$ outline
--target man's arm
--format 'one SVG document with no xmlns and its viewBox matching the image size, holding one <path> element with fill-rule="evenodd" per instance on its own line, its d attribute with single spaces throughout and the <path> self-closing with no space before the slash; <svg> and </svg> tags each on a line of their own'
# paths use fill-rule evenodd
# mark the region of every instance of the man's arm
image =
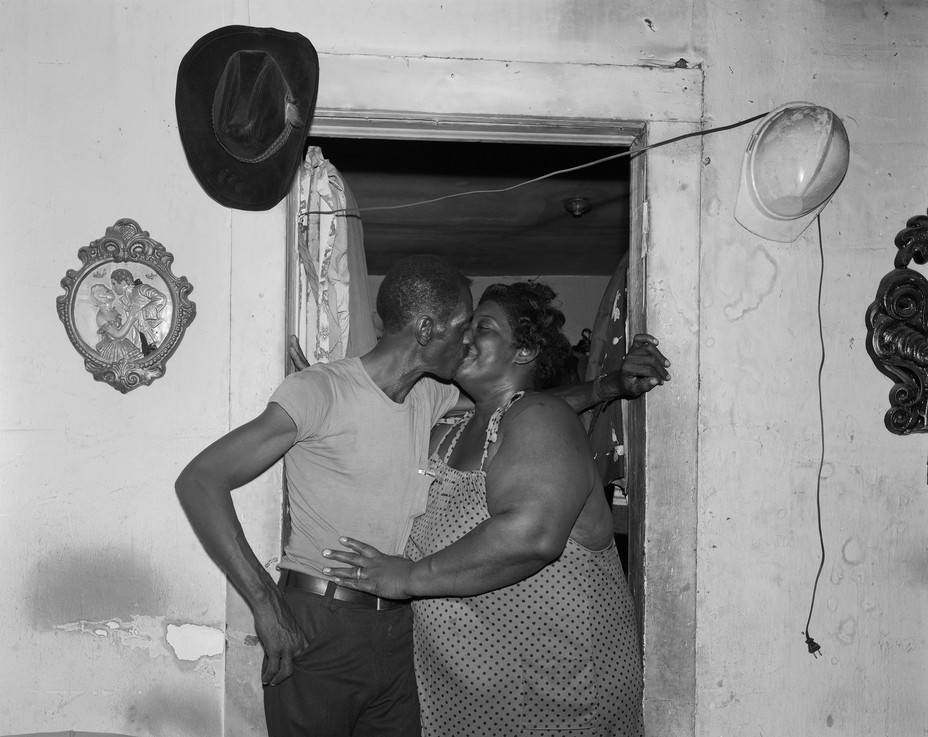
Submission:
<svg viewBox="0 0 928 737">
<path fill-rule="evenodd" d="M 292 656 L 310 646 L 283 599 L 272 577 L 260 563 L 246 539 L 234 508 L 231 491 L 254 479 L 278 461 L 295 442 L 296 428 L 290 416 L 276 403 L 270 403 L 261 415 L 216 441 L 193 459 L 181 473 L 174 488 L 194 530 L 207 552 L 241 594 L 254 614 L 256 631 L 268 659 L 262 678 L 264 684 L 277 685 L 292 674 Z"/>
</svg>

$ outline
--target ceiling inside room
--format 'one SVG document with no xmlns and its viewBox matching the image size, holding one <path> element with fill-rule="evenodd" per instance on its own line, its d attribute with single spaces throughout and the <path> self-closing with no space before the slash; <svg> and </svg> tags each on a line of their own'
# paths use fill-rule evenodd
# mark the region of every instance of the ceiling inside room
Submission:
<svg viewBox="0 0 928 737">
<path fill-rule="evenodd" d="M 309 144 L 321 147 L 323 156 L 339 170 L 359 205 L 369 274 L 382 276 L 397 258 L 413 253 L 442 254 L 469 276 L 611 275 L 628 246 L 629 218 L 629 164 L 626 156 L 498 192 L 551 173 L 582 166 L 627 150 L 619 147 L 525 143 L 469 142 L 310 137 Z M 564 206 L 572 198 L 588 199 L 590 210 L 581 216 L 574 216 Z M 427 204 L 407 205 L 443 198 Z"/>
</svg>

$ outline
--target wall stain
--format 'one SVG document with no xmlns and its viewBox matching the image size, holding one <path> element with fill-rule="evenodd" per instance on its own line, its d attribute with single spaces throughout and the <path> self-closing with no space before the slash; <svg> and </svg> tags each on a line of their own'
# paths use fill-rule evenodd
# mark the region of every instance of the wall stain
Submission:
<svg viewBox="0 0 928 737">
<path fill-rule="evenodd" d="M 836 635 L 836 637 L 841 644 L 850 645 L 856 640 L 857 624 L 856 619 L 852 617 L 847 617 L 839 623 Z"/>
<path fill-rule="evenodd" d="M 737 298 L 725 305 L 723 311 L 727 319 L 732 322 L 740 320 L 747 314 L 756 310 L 774 290 L 778 276 L 778 266 L 776 262 L 767 250 L 763 248 L 758 248 L 749 254 L 739 269 L 739 278 L 737 282 L 741 288 Z"/>
<path fill-rule="evenodd" d="M 860 539 L 856 536 L 852 536 L 847 540 L 842 548 L 842 557 L 845 562 L 850 565 L 860 565 L 866 560 L 866 552 L 865 547 Z"/>
<path fill-rule="evenodd" d="M 132 549 L 109 546 L 98 548 L 64 548 L 52 551 L 35 562 L 26 577 L 32 592 L 26 594 L 30 605 L 31 625 L 38 630 L 52 630 L 109 641 L 118 647 L 144 652 L 151 658 L 171 658 L 184 669 L 200 671 L 209 667 L 200 660 L 223 655 L 226 639 L 221 626 L 180 620 L 170 612 L 169 583 L 145 558 L 141 558 Z"/>
<path fill-rule="evenodd" d="M 168 582 L 147 560 L 139 557 L 137 550 L 127 547 L 106 546 L 99 548 L 80 548 L 64 547 L 50 551 L 35 562 L 26 577 L 31 624 L 36 629 L 49 629 L 63 622 L 96 622 L 104 629 L 108 621 L 128 621 L 137 616 L 166 613 Z"/>
<path fill-rule="evenodd" d="M 165 737 L 222 734 L 221 718 L 222 706 L 221 701 L 222 689 L 216 691 L 214 702 L 210 703 L 191 695 L 189 691 L 181 687 L 170 690 L 162 686 L 145 692 L 128 705 L 126 713 L 127 726 L 133 733 L 157 735 Z"/>
</svg>

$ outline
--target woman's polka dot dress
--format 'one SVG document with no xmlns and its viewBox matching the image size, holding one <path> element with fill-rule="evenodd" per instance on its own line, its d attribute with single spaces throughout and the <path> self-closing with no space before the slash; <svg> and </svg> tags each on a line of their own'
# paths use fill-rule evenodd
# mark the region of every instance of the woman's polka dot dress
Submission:
<svg viewBox="0 0 928 737">
<path fill-rule="evenodd" d="M 595 552 L 569 540 L 561 557 L 527 580 L 475 597 L 414 600 L 415 664 L 422 711 L 423 737 L 486 737 L 539 734 L 578 737 L 642 735 L 640 654 L 632 603 L 615 545 Z M 406 550 L 407 556 L 415 561 L 446 547 L 488 518 L 484 471 L 457 471 L 433 453 L 430 469 L 437 475 L 429 491 L 427 511 L 415 521 Z M 493 437 L 503 410 L 498 411 L 488 429 L 488 439 Z M 454 442 L 469 418 L 462 418 Z M 444 455 L 450 457 L 454 441 Z"/>
</svg>

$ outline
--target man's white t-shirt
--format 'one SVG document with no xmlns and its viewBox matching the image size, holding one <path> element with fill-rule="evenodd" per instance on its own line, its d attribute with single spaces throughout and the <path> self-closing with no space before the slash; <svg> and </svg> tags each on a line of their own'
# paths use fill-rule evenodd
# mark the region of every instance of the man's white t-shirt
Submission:
<svg viewBox="0 0 928 737">
<path fill-rule="evenodd" d="M 423 473 L 428 467 L 428 444 L 431 427 L 457 402 L 459 391 L 454 385 L 425 377 L 416 382 L 403 403 L 395 403 L 373 382 L 358 358 L 348 358 L 325 364 L 317 364 L 287 377 L 270 398 L 288 413 L 297 428 L 297 441 L 284 457 L 291 527 L 280 566 L 326 579 L 321 568 L 333 566 L 333 561 L 322 557 L 322 549 L 344 549 L 337 539 L 346 535 L 372 545 L 385 554 L 401 555 L 414 518 L 424 511 L 431 478 Z"/>
</svg>

